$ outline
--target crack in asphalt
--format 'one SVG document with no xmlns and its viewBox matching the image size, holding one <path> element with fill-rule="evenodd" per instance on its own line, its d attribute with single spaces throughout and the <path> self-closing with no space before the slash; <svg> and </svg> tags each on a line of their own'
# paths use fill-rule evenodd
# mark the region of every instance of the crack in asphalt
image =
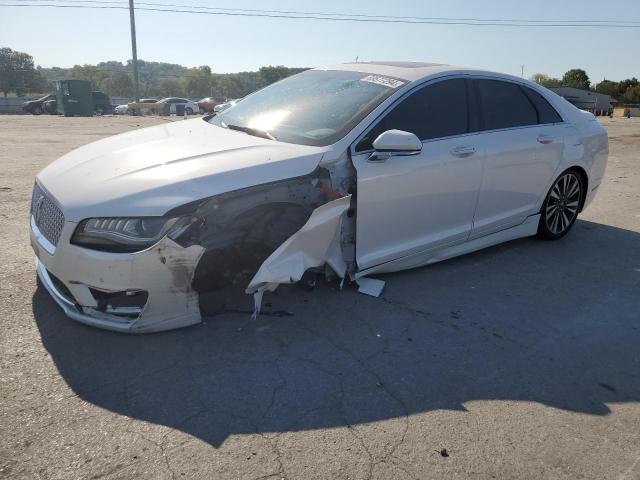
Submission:
<svg viewBox="0 0 640 480">
<path fill-rule="evenodd" d="M 176 478 L 176 473 L 171 466 L 168 456 L 166 448 L 163 444 L 168 432 L 165 432 L 160 442 L 157 442 L 147 437 L 140 432 L 133 430 L 125 429 L 125 431 L 131 434 L 136 435 L 140 438 L 149 443 L 157 447 L 160 451 L 161 456 L 167 472 L 170 474 L 172 479 L 175 480 Z M 131 465 L 141 461 L 141 458 L 129 464 Z"/>
<path fill-rule="evenodd" d="M 384 383 L 381 377 L 354 353 L 350 350 L 337 344 L 328 336 L 310 327 L 305 321 L 299 323 L 309 332 L 323 338 L 336 350 L 345 354 L 353 359 L 364 371 L 368 373 L 376 379 L 378 384 L 387 394 L 391 398 L 400 405 L 403 412 L 404 424 L 403 431 L 400 440 L 392 445 L 391 449 L 380 461 L 374 462 L 370 469 L 368 478 L 370 478 L 375 465 L 390 457 L 404 441 L 409 427 L 409 410 L 404 401 L 387 387 Z M 364 444 L 364 440 L 357 436 L 362 443 L 368 455 L 373 459 L 373 457 L 369 450 Z M 353 434 L 353 428 L 345 418 L 346 425 L 349 431 Z M 358 314 L 354 315 L 358 318 L 370 328 L 370 325 L 365 322 Z M 343 407 L 345 395 L 341 396 L 341 409 Z M 343 380 L 338 376 L 341 387 Z"/>
</svg>

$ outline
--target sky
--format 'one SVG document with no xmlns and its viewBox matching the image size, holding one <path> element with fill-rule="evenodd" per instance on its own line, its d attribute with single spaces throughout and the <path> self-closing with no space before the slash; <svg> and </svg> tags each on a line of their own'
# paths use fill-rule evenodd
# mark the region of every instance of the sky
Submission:
<svg viewBox="0 0 640 480">
<path fill-rule="evenodd" d="M 360 23 L 237 17 L 136 11 L 138 58 L 150 61 L 161 61 L 189 66 L 209 65 L 215 73 L 257 70 L 261 65 L 284 65 L 292 67 L 309 67 L 352 61 L 357 57 L 361 60 L 412 60 L 471 66 L 519 75 L 523 64 L 525 78 L 539 71 L 559 78 L 570 68 L 584 68 L 594 83 L 604 79 L 619 80 L 633 76 L 640 77 L 640 64 L 637 59 L 640 42 L 640 28 L 550 28 Z M 632 20 L 640 22 L 640 0 L 617 0 L 608 4 L 593 0 L 396 0 L 392 1 L 356 0 L 324 0 L 320 1 L 288 0 L 148 0 L 156 3 L 197 5 L 234 8 L 334 12 L 355 14 L 436 17 L 543 19 L 556 20 Z M 127 10 L 101 10 L 7 7 L 11 0 L 0 0 L 0 46 L 30 53 L 38 65 L 68 67 L 73 65 L 112 60 L 125 61 L 131 57 L 129 14 Z"/>
</svg>

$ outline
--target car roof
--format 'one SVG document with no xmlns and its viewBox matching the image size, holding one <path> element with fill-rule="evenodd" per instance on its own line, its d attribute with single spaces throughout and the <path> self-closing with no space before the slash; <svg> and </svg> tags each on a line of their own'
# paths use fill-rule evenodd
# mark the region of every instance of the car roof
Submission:
<svg viewBox="0 0 640 480">
<path fill-rule="evenodd" d="M 315 68 L 315 70 L 331 70 L 360 72 L 375 75 L 382 75 L 404 80 L 411 82 L 417 81 L 430 76 L 449 72 L 464 73 L 481 73 L 495 75 L 507 78 L 514 78 L 512 76 L 495 72 L 489 72 L 476 68 L 435 63 L 400 61 L 368 61 L 366 62 L 353 62 L 326 66 Z"/>
</svg>

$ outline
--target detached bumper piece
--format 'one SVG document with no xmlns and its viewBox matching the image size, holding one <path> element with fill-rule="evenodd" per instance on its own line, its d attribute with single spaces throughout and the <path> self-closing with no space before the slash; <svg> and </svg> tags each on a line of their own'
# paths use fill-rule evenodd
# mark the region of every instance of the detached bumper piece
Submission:
<svg viewBox="0 0 640 480">
<path fill-rule="evenodd" d="M 281 284 L 295 283 L 301 279 L 304 272 L 310 268 L 328 265 L 340 278 L 344 279 L 347 271 L 347 266 L 344 261 L 341 245 L 341 237 L 343 216 L 350 206 L 351 194 L 325 204 L 315 209 L 305 225 L 287 240 L 265 260 L 247 287 L 246 293 L 254 295 L 254 312 L 252 318 L 256 318 L 261 309 L 262 298 L 265 291 L 273 291 Z"/>
</svg>

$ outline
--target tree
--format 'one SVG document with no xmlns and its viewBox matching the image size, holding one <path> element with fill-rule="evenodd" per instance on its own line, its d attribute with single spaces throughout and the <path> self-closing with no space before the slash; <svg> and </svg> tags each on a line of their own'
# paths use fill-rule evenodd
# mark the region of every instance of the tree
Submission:
<svg viewBox="0 0 640 480">
<path fill-rule="evenodd" d="M 217 82 L 214 88 L 216 95 L 226 96 L 228 98 L 237 98 L 245 96 L 248 92 L 244 91 L 241 83 L 236 76 L 232 75 L 220 75 Z"/>
<path fill-rule="evenodd" d="M 161 80 L 157 90 L 158 96 L 163 98 L 167 97 L 171 97 L 182 96 L 184 91 L 183 84 L 180 80 L 173 78 L 166 78 Z"/>
<path fill-rule="evenodd" d="M 289 69 L 284 66 L 280 65 L 278 66 L 264 66 L 259 69 L 259 75 L 263 80 L 265 85 L 271 84 L 290 75 L 288 72 Z"/>
<path fill-rule="evenodd" d="M 277 66 L 273 66 L 264 66 L 259 69 L 258 74 L 261 79 L 264 87 L 265 86 L 275 82 L 287 77 L 305 70 L 304 68 L 289 68 L 281 65 Z"/>
<path fill-rule="evenodd" d="M 538 84 L 544 84 L 542 83 L 549 79 L 549 76 L 545 74 L 541 73 L 536 73 L 530 77 L 530 80 Z"/>
<path fill-rule="evenodd" d="M 590 82 L 589 78 L 587 74 L 584 70 L 580 69 L 571 69 L 564 74 L 562 81 L 562 85 L 581 89 L 585 90 L 589 90 L 590 86 Z"/>
<path fill-rule="evenodd" d="M 624 96 L 629 89 L 635 87 L 639 85 L 639 83 L 638 79 L 634 77 L 634 78 L 622 80 L 618 85 L 618 92 L 617 94 L 620 100 Z"/>
<path fill-rule="evenodd" d="M 189 69 L 184 76 L 184 86 L 185 94 L 190 97 L 205 97 L 211 94 L 211 69 L 207 66 L 201 66 L 201 67 Z"/>
<path fill-rule="evenodd" d="M 10 91 L 15 91 L 18 97 L 27 92 L 37 92 L 42 93 L 46 86 L 45 80 L 35 68 L 32 56 L 26 53 L 15 51 L 9 48 L 0 48 L 0 89 L 6 97 Z"/>
<path fill-rule="evenodd" d="M 558 79 L 549 77 L 548 75 L 541 73 L 535 73 L 530 79 L 530 80 L 543 86 L 548 88 L 551 87 L 562 86 L 562 81 Z"/>
<path fill-rule="evenodd" d="M 134 85 L 130 76 L 124 72 L 119 72 L 112 74 L 111 78 L 106 81 L 104 86 L 105 88 L 105 92 L 112 96 L 129 98 L 134 96 Z"/>
<path fill-rule="evenodd" d="M 68 79 L 85 80 L 90 82 L 92 90 L 101 90 L 99 91 L 107 90 L 107 83 L 111 76 L 111 72 L 100 67 L 84 64 L 86 65 L 76 65 L 67 73 L 66 78 Z"/>
<path fill-rule="evenodd" d="M 619 83 L 604 79 L 602 82 L 598 83 L 595 87 L 596 92 L 611 96 L 613 98 L 617 98 L 619 95 Z"/>
<path fill-rule="evenodd" d="M 622 102 L 625 104 L 640 104 L 640 85 L 637 84 L 628 88 L 622 97 Z"/>
</svg>

